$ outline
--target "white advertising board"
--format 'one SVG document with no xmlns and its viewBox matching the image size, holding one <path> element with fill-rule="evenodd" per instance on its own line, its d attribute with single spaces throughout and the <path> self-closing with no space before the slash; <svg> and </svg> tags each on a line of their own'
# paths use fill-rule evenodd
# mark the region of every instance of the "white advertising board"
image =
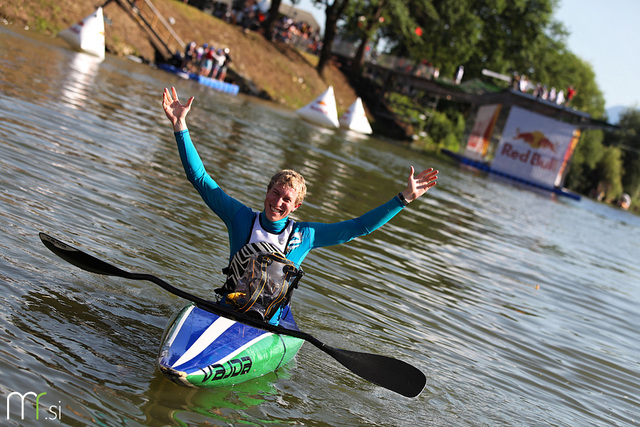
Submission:
<svg viewBox="0 0 640 427">
<path fill-rule="evenodd" d="M 552 187 L 557 184 L 557 177 L 561 173 L 564 163 L 568 160 L 565 155 L 570 147 L 576 126 L 516 107 L 512 107 L 505 125 L 498 148 L 495 153 L 491 166 L 493 170 L 532 182 Z"/>
</svg>

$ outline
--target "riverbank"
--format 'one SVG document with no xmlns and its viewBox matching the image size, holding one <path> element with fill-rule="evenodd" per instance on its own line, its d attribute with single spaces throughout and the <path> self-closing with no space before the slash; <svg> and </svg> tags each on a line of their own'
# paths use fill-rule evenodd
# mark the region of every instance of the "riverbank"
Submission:
<svg viewBox="0 0 640 427">
<path fill-rule="evenodd" d="M 250 81 L 261 96 L 294 110 L 312 101 L 330 85 L 334 87 L 338 111 L 342 114 L 358 96 L 338 67 L 332 64 L 326 68 L 324 81 L 314 69 L 317 58 L 282 43 L 269 43 L 261 35 L 254 32 L 243 32 L 240 27 L 232 25 L 176 0 L 153 0 L 154 5 L 162 15 L 173 22 L 173 27 L 183 40 L 229 48 L 233 59 L 231 69 L 243 79 Z M 95 10 L 100 3 L 84 0 L 23 0 L 19 2 L 0 1 L 0 20 L 7 25 L 38 32 L 53 37 L 60 31 L 78 22 Z M 146 34 L 130 16 L 126 14 L 116 2 L 112 2 L 104 7 L 106 48 L 108 54 L 126 57 L 132 55 L 153 63 L 154 49 Z"/>
</svg>

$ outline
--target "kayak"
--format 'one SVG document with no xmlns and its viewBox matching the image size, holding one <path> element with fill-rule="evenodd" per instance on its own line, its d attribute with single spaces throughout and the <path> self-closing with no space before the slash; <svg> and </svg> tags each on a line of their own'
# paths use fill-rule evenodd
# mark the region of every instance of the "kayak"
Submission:
<svg viewBox="0 0 640 427">
<path fill-rule="evenodd" d="M 180 310 L 169 322 L 163 335 L 157 360 L 158 367 L 168 378 L 179 384 L 194 387 L 220 387 L 234 385 L 275 371 L 293 359 L 302 345 L 303 339 L 285 335 L 276 334 L 223 317 L 200 308 L 193 304 L 189 304 Z M 288 305 L 280 323 L 282 327 L 299 331 Z"/>
</svg>

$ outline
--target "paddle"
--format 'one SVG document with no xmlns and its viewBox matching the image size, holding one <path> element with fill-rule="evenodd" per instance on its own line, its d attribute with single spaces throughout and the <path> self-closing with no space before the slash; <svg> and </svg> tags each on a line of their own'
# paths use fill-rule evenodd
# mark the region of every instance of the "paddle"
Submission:
<svg viewBox="0 0 640 427">
<path fill-rule="evenodd" d="M 154 275 L 128 272 L 92 256 L 62 242 L 44 233 L 39 233 L 40 238 L 46 247 L 61 258 L 81 269 L 101 275 L 114 276 L 135 280 L 145 280 L 153 282 L 172 294 L 191 301 L 203 309 L 257 328 L 278 334 L 288 335 L 302 339 L 309 342 L 333 358 L 352 372 L 373 383 L 408 397 L 414 397 L 420 394 L 426 383 L 426 377 L 419 369 L 405 362 L 390 357 L 335 348 L 328 346 L 309 334 L 296 330 L 268 324 L 222 306 L 212 301 L 206 300 L 174 287 L 163 280 Z"/>
</svg>

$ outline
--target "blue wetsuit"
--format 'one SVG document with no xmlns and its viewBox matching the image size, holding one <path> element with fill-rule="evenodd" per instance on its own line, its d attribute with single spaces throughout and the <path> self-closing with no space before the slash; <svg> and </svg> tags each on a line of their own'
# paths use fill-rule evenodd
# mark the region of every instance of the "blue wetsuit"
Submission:
<svg viewBox="0 0 640 427">
<path fill-rule="evenodd" d="M 199 193 L 207 205 L 220 217 L 227 227 L 230 241 L 230 258 L 248 242 L 255 215 L 254 211 L 224 192 L 206 171 L 202 162 L 191 140 L 188 130 L 174 132 L 179 152 L 187 177 Z M 389 201 L 357 218 L 330 224 L 310 222 L 295 222 L 286 255 L 298 268 L 311 249 L 339 244 L 370 233 L 387 222 L 403 209 L 404 205 L 396 195 Z M 275 222 L 268 221 L 263 211 L 260 215 L 261 226 L 268 232 L 280 233 L 286 225 L 288 218 Z"/>
</svg>

